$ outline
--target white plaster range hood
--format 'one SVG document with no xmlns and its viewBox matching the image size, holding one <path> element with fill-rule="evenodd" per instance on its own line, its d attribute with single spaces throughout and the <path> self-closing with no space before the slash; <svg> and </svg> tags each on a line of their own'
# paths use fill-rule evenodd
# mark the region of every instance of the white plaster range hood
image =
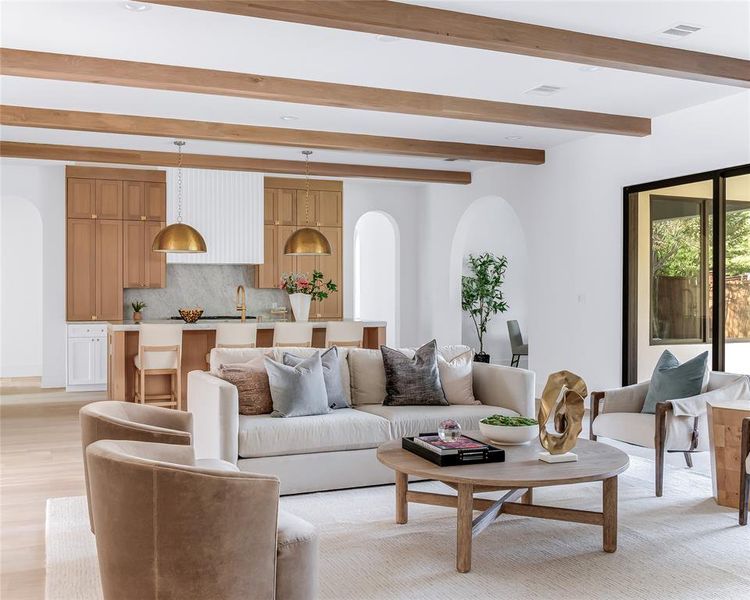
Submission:
<svg viewBox="0 0 750 600">
<path fill-rule="evenodd" d="M 207 253 L 192 254 L 168 253 L 167 263 L 212 264 L 261 264 L 263 260 L 264 202 L 264 179 L 263 174 L 233 171 L 191 169 L 183 167 L 182 220 L 187 224 L 198 230 L 206 240 Z M 167 223 L 174 223 L 177 219 L 177 169 L 167 169 Z"/>
</svg>

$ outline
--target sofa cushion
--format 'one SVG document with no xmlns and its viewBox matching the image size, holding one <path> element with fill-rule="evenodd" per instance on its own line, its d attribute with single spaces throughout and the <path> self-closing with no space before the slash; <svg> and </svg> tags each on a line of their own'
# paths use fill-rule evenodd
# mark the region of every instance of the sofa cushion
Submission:
<svg viewBox="0 0 750 600">
<path fill-rule="evenodd" d="M 591 429 L 595 435 L 649 448 L 654 448 L 655 425 L 656 421 L 654 414 L 640 413 L 604 413 L 597 416 Z M 668 414 L 667 421 L 666 450 L 690 450 L 695 417 L 678 417 Z M 707 419 L 703 418 L 698 420 L 699 429 L 697 450 L 703 450 L 708 449 L 708 434 Z"/>
<path fill-rule="evenodd" d="M 337 347 L 331 347 L 320 355 L 329 408 L 333 409 L 350 408 L 349 401 L 344 393 L 341 378 L 340 360 Z M 283 352 L 283 361 L 285 365 L 295 366 L 305 360 L 304 358 L 289 352 Z"/>
<path fill-rule="evenodd" d="M 260 357 L 273 357 L 273 350 L 269 348 L 212 348 L 209 354 L 209 369 L 211 374 L 217 376 L 220 368 L 223 364 L 234 368 L 240 368 L 242 364 Z"/>
<path fill-rule="evenodd" d="M 294 366 L 285 365 L 268 358 L 264 358 L 269 380 L 273 405 L 272 417 L 296 417 L 326 414 L 330 411 L 323 373 L 323 369 L 319 352 L 315 352 L 312 356 L 304 359 Z"/>
<path fill-rule="evenodd" d="M 479 430 L 479 420 L 490 415 L 497 414 L 512 416 L 519 416 L 516 412 L 496 406 L 480 405 L 421 406 L 399 406 L 368 405 L 357 407 L 357 411 L 381 417 L 390 422 L 392 435 L 396 439 L 403 437 L 436 432 L 440 422 L 446 419 L 452 419 L 458 422 L 464 432 Z"/>
<path fill-rule="evenodd" d="M 386 383 L 382 355 L 380 350 L 349 348 L 348 361 L 351 389 L 351 402 L 352 406 L 375 404 L 382 404 L 386 395 Z M 471 349 L 466 345 L 448 345 L 438 347 L 438 354 L 450 361 L 458 355 Z M 399 348 L 399 352 L 410 358 L 414 356 L 415 348 Z M 346 381 L 344 383 L 346 389 Z"/>
<path fill-rule="evenodd" d="M 656 365 L 652 375 L 642 412 L 654 414 L 658 403 L 675 399 L 693 397 L 705 391 L 708 383 L 709 371 L 707 362 L 709 353 L 706 351 L 681 364 L 677 358 L 668 350 L 664 350 Z"/>
<path fill-rule="evenodd" d="M 246 415 L 268 414 L 272 412 L 273 407 L 268 375 L 265 368 L 264 359 L 259 356 L 234 368 L 229 365 L 221 365 L 218 376 L 222 379 L 233 384 L 237 388 L 239 409 L 239 413 Z"/>
<path fill-rule="evenodd" d="M 240 457 L 247 458 L 374 448 L 391 438 L 389 422 L 381 417 L 352 409 L 340 409 L 324 415 L 307 416 L 290 419 L 275 419 L 269 415 L 247 416 L 239 415 L 239 428 L 238 451 Z"/>
<path fill-rule="evenodd" d="M 438 365 L 441 383 L 448 404 L 459 404 L 466 405 L 481 404 L 475 398 L 473 392 L 473 351 L 469 350 L 447 360 L 443 355 L 438 355 Z"/>
<path fill-rule="evenodd" d="M 399 351 L 385 346 L 381 346 L 381 352 L 383 359 L 386 378 L 386 395 L 383 404 L 391 406 L 424 405 L 448 405 L 445 395 L 441 385 L 437 359 L 437 344 L 435 339 L 418 349 L 413 357 L 408 357 Z"/>
<path fill-rule="evenodd" d="M 351 393 L 351 387 L 349 365 L 347 360 L 349 349 L 345 347 L 337 347 L 342 388 L 348 404 L 351 405 L 352 400 Z M 288 353 L 300 357 L 306 358 L 312 356 L 318 349 L 307 347 L 278 347 L 273 349 L 274 358 L 279 362 L 284 362 L 284 355 Z"/>
</svg>

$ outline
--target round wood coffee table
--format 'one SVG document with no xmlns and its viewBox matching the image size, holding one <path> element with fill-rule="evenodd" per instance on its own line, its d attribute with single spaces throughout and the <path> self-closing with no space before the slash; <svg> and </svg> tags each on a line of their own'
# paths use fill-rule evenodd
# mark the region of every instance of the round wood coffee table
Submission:
<svg viewBox="0 0 750 600">
<path fill-rule="evenodd" d="M 396 523 L 407 524 L 409 502 L 457 508 L 457 548 L 456 563 L 458 572 L 468 572 L 471 567 L 471 552 L 472 540 L 503 513 L 517 515 L 597 525 L 603 528 L 603 549 L 607 552 L 615 552 L 617 545 L 617 476 L 629 467 L 629 458 L 624 452 L 602 443 L 579 439 L 573 451 L 578 455 L 578 462 L 552 464 L 540 461 L 537 454 L 543 450 L 537 439 L 526 446 L 501 446 L 506 452 L 506 462 L 440 467 L 401 447 L 401 440 L 387 442 L 379 447 L 377 453 L 378 460 L 396 472 Z M 581 483 L 603 481 L 603 508 L 601 512 L 552 507 L 533 504 L 533 488 Z M 408 476 L 439 481 L 457 490 L 457 496 L 408 490 Z M 499 501 L 475 498 L 473 494 L 505 489 L 509 490 Z M 468 436 L 483 441 L 488 441 L 478 432 L 465 432 Z M 474 511 L 483 511 L 476 517 L 472 516 Z"/>
</svg>

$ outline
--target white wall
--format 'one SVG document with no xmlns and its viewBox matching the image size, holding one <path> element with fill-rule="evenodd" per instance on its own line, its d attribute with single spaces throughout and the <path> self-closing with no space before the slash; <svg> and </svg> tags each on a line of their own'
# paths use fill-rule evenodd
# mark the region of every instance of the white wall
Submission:
<svg viewBox="0 0 750 600">
<path fill-rule="evenodd" d="M 402 346 L 416 345 L 424 341 L 420 334 L 418 318 L 423 308 L 418 305 L 417 293 L 419 272 L 420 236 L 424 199 L 424 189 L 423 185 L 359 180 L 344 180 L 344 242 L 344 314 L 348 319 L 354 315 L 354 234 L 356 223 L 363 214 L 373 210 L 386 213 L 397 226 L 399 269 L 397 285 L 397 296 L 398 344 Z"/>
<path fill-rule="evenodd" d="M 381 320 L 387 322 L 386 335 L 386 343 L 393 348 L 399 345 L 399 331 L 397 285 L 397 280 L 400 269 L 400 254 L 398 250 L 398 233 L 395 223 L 381 211 L 371 211 L 366 213 L 357 221 L 354 234 L 354 318 L 366 320 Z"/>
<path fill-rule="evenodd" d="M 42 302 L 41 313 L 25 316 L 33 329 L 41 322 L 42 332 L 42 386 L 47 387 L 61 387 L 65 385 L 65 353 L 66 349 L 65 308 L 65 176 L 64 165 L 55 163 L 41 165 L 31 164 L 23 160 L 2 158 L 0 162 L 2 173 L 0 180 L 0 196 L 3 206 L 24 199 L 32 203 L 41 214 L 43 239 L 42 260 Z"/>
<path fill-rule="evenodd" d="M 425 275 L 421 305 L 432 302 L 432 308 L 424 312 L 421 328 L 423 337 L 433 331 L 444 344 L 461 340 L 461 329 L 455 323 L 457 281 L 447 279 L 445 240 L 450 238 L 461 215 L 472 201 L 487 195 L 502 196 L 514 209 L 524 229 L 529 250 L 528 333 L 530 348 L 529 365 L 538 374 L 537 385 L 540 390 L 549 373 L 565 368 L 580 373 L 592 389 L 618 386 L 621 381 L 622 223 L 622 191 L 625 186 L 750 162 L 750 92 L 741 92 L 730 97 L 653 119 L 653 135 L 642 138 L 599 135 L 551 148 L 545 166 L 493 167 L 476 172 L 471 186 L 430 185 L 423 245 L 426 262 L 419 267 Z"/>
<path fill-rule="evenodd" d="M 451 249 L 451 278 L 460 279 L 460 274 L 469 274 L 466 260 L 470 254 L 476 255 L 486 252 L 507 257 L 508 264 L 502 289 L 504 299 L 509 309 L 492 317 L 484 337 L 484 351 L 490 354 L 492 363 L 510 364 L 511 350 L 507 327 L 507 320 L 518 320 L 523 333 L 527 326 L 527 303 L 526 290 L 528 270 L 525 234 L 520 221 L 510 204 L 503 199 L 491 196 L 479 199 L 470 205 L 458 224 Z M 474 324 L 468 314 L 461 312 L 462 342 L 478 350 L 478 340 Z M 526 358 L 522 358 L 519 366 L 526 366 Z"/>
<path fill-rule="evenodd" d="M 19 377 L 42 376 L 42 224 L 41 215 L 34 204 L 19 196 L 3 196 L 0 208 L 0 262 L 0 377 Z"/>
</svg>

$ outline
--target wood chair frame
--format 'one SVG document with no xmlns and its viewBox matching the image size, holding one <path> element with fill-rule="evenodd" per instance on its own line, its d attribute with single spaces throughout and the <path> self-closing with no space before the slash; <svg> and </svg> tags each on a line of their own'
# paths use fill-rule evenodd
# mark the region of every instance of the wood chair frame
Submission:
<svg viewBox="0 0 750 600">
<path fill-rule="evenodd" d="M 660 498 L 663 494 L 663 488 L 665 457 L 666 452 L 683 452 L 686 464 L 689 468 L 693 468 L 692 454 L 698 446 L 699 437 L 698 428 L 698 417 L 694 421 L 691 442 L 688 450 L 666 450 L 667 416 L 674 409 L 671 402 L 662 402 L 657 405 L 654 417 L 656 421 L 655 426 L 654 448 L 655 452 L 655 495 Z M 593 432 L 593 423 L 600 413 L 601 403 L 604 399 L 606 392 L 592 392 L 591 397 L 590 425 L 589 438 L 593 441 L 597 441 L 597 436 Z"/>
<path fill-rule="evenodd" d="M 134 398 L 137 403 L 158 406 L 172 407 L 182 411 L 181 352 L 181 345 L 159 346 L 147 346 L 139 345 L 138 353 L 140 368 L 136 367 L 135 372 Z M 177 352 L 177 369 L 145 369 L 144 352 Z M 170 375 L 170 393 L 146 396 L 146 379 L 147 375 Z"/>
</svg>

